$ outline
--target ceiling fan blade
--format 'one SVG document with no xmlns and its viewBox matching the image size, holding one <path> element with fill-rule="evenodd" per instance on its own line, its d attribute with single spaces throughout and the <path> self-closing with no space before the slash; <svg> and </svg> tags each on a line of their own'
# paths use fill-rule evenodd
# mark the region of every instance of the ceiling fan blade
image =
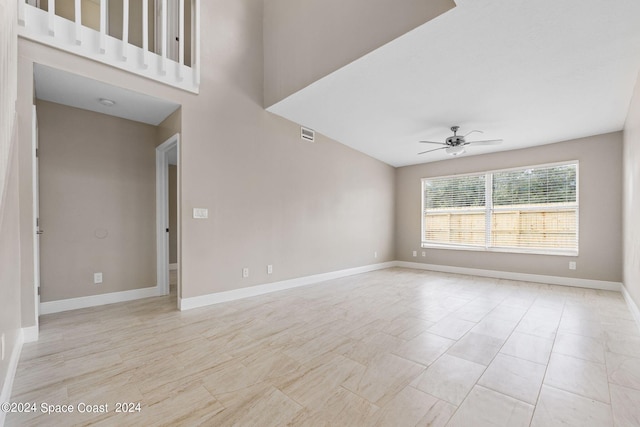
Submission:
<svg viewBox="0 0 640 427">
<path fill-rule="evenodd" d="M 477 130 L 473 130 L 469 132 L 462 137 L 466 137 L 465 138 L 469 135 L 476 132 L 481 133 L 483 133 L 483 131 Z"/>
<path fill-rule="evenodd" d="M 442 145 L 448 145 L 442 142 L 426 141 L 417 141 L 420 143 L 428 143 Z"/>
<path fill-rule="evenodd" d="M 440 147 L 442 148 L 438 148 L 430 150 L 424 151 L 417 154 L 419 155 L 427 153 L 434 151 L 445 149 L 448 147 Z"/>
<path fill-rule="evenodd" d="M 504 141 L 501 139 L 498 139 L 494 140 L 490 140 L 474 141 L 470 141 L 465 143 L 465 145 L 473 144 L 476 145 L 498 145 L 502 143 Z"/>
</svg>

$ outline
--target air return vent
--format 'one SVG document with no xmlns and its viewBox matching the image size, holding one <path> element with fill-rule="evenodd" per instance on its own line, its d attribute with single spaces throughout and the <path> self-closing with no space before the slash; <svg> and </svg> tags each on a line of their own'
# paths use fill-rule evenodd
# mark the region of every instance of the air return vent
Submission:
<svg viewBox="0 0 640 427">
<path fill-rule="evenodd" d="M 315 136 L 315 131 L 311 129 L 303 127 L 301 127 L 301 139 L 306 141 L 313 142 L 314 142 Z"/>
</svg>

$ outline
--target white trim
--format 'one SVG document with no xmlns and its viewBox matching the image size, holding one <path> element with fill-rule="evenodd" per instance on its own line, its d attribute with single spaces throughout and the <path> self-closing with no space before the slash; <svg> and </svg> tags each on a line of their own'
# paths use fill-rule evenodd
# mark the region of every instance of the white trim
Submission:
<svg viewBox="0 0 640 427">
<path fill-rule="evenodd" d="M 508 253 L 516 253 L 536 255 L 547 255 L 562 256 L 577 257 L 580 253 L 576 250 L 566 250 L 549 248 L 541 249 L 533 249 L 514 247 L 499 246 L 494 247 L 490 246 L 475 246 L 453 243 L 448 244 L 444 243 L 440 244 L 437 243 L 421 242 L 421 248 L 428 249 L 453 250 L 457 251 L 461 250 L 466 251 L 487 252 Z M 488 218 L 492 217 L 488 214 Z"/>
<path fill-rule="evenodd" d="M 22 328 L 23 333 L 23 337 L 24 343 L 26 343 L 37 342 L 39 338 L 39 328 L 36 324 L 36 326 L 34 326 Z"/>
<path fill-rule="evenodd" d="M 169 270 L 171 271 L 180 269 L 179 268 L 179 264 L 177 263 L 170 263 L 169 266 Z"/>
<path fill-rule="evenodd" d="M 185 91 L 198 94 L 199 90 L 199 70 L 196 64 L 192 67 L 181 65 L 175 61 L 171 61 L 171 66 L 164 66 L 164 72 L 160 72 L 161 65 L 167 60 L 160 55 L 132 44 L 127 45 L 127 60 L 122 59 L 123 41 L 115 37 L 108 35 L 108 22 L 106 22 L 104 31 L 97 31 L 85 26 L 81 26 L 81 44 L 77 44 L 76 23 L 59 16 L 54 16 L 55 37 L 49 35 L 48 12 L 25 4 L 24 9 L 24 24 L 18 27 L 18 36 L 40 43 L 139 75 Z M 102 0 L 101 5 L 106 3 Z"/>
<path fill-rule="evenodd" d="M 180 149 L 179 145 L 180 139 L 180 134 L 176 133 L 156 148 L 156 244 L 157 286 L 159 295 L 169 295 L 169 237 L 166 230 L 169 226 L 168 177 L 168 153 L 175 148 L 177 151 L 178 174 L 180 166 Z"/>
<path fill-rule="evenodd" d="M 179 309 L 182 311 L 215 304 L 256 296 L 292 288 L 310 285 L 325 281 L 357 274 L 394 267 L 396 263 L 395 261 L 387 262 L 346 269 L 332 272 L 324 273 L 287 280 L 222 292 L 187 298 L 179 298 Z"/>
<path fill-rule="evenodd" d="M 179 309 L 182 311 L 255 296 L 297 287 L 305 286 L 329 280 L 377 270 L 395 267 L 399 267 L 442 272 L 521 281 L 612 291 L 620 292 L 622 288 L 622 283 L 616 282 L 564 277 L 500 271 L 418 263 L 401 261 L 391 261 L 382 263 L 308 276 L 244 288 L 194 297 L 178 299 Z"/>
<path fill-rule="evenodd" d="M 10 401 L 13 384 L 22 348 L 24 341 L 23 330 L 20 329 L 16 338 L 9 362 L 7 371 L 3 382 L 3 386 L 0 395 L 0 403 L 8 402 Z M 0 426 L 4 425 L 6 413 L 0 410 Z"/>
<path fill-rule="evenodd" d="M 396 261 L 396 266 L 400 267 L 434 271 L 449 273 L 469 275 L 502 279 L 533 282 L 540 283 L 565 286 L 614 291 L 620 292 L 623 284 L 619 282 L 606 281 L 587 279 L 533 274 L 480 269 L 461 267 L 427 264 L 412 262 Z"/>
<path fill-rule="evenodd" d="M 159 296 L 157 287 L 144 288 L 103 294 L 69 299 L 46 302 L 40 303 L 40 314 L 43 315 L 84 308 L 92 307 L 152 297 Z"/>
<path fill-rule="evenodd" d="M 640 329 L 640 309 L 636 303 L 628 292 L 624 284 L 621 288 L 622 293 L 631 313 L 632 314 L 639 329 Z"/>
<path fill-rule="evenodd" d="M 36 329 L 39 324 L 39 313 L 38 309 L 40 301 L 40 294 L 39 289 L 41 285 L 40 252 L 40 235 L 39 218 L 40 214 L 39 201 L 40 190 L 39 183 L 39 160 L 38 156 L 39 142 L 39 131 L 37 119 L 37 110 L 36 105 L 32 105 L 32 136 L 31 140 L 32 144 L 32 151 L 31 155 L 32 167 L 32 213 L 33 247 L 33 260 L 34 282 L 33 296 L 34 308 L 34 322 Z"/>
</svg>

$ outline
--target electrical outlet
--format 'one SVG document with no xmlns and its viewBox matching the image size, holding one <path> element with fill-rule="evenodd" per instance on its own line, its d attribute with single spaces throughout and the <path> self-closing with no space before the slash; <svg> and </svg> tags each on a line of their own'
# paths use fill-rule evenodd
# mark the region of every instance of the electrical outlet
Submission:
<svg viewBox="0 0 640 427">
<path fill-rule="evenodd" d="M 267 274 L 272 274 L 273 272 L 273 266 L 271 265 L 267 265 Z"/>
<path fill-rule="evenodd" d="M 413 257 L 417 257 L 417 251 L 413 251 Z"/>
<path fill-rule="evenodd" d="M 576 270 L 577 264 L 576 266 L 576 262 L 572 261 L 570 261 L 569 264 L 569 269 L 572 270 Z"/>
<path fill-rule="evenodd" d="M 422 251 L 421 255 L 423 256 L 421 257 L 426 257 L 426 251 Z"/>
<path fill-rule="evenodd" d="M 378 256 L 378 254 L 376 250 L 374 253 L 374 258 L 377 258 Z"/>
<path fill-rule="evenodd" d="M 103 283 L 103 276 L 102 272 L 97 272 L 99 273 L 94 273 L 94 284 L 99 284 Z"/>
<path fill-rule="evenodd" d="M 248 278 L 249 276 L 249 268 L 243 268 L 242 271 L 242 277 L 244 278 Z"/>
<path fill-rule="evenodd" d="M 0 349 L 1 357 L 2 362 L 5 358 L 5 334 L 3 333 L 2 332 L 0 345 L 1 351 Z"/>
</svg>

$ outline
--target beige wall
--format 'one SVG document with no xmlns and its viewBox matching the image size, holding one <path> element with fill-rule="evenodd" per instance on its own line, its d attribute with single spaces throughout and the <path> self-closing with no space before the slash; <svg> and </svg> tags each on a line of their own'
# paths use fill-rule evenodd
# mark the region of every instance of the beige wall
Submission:
<svg viewBox="0 0 640 427">
<path fill-rule="evenodd" d="M 622 144 L 622 132 L 608 134 L 531 148 L 449 160 L 399 168 L 396 172 L 396 254 L 398 260 L 431 264 L 534 274 L 620 282 L 622 278 L 621 190 Z M 451 250 L 425 249 L 427 256 L 421 257 L 421 178 L 466 173 L 556 162 L 579 159 L 579 186 L 580 207 L 579 220 L 579 257 L 573 257 Z M 577 271 L 568 270 L 569 261 L 577 261 Z M 414 250 L 418 250 L 418 258 L 411 256 Z"/>
<path fill-rule="evenodd" d="M 100 5 L 97 3 L 90 0 L 81 0 L 81 13 L 82 17 L 81 21 L 82 25 L 86 26 L 99 32 L 100 24 Z M 72 21 L 75 21 L 75 0 L 56 0 L 56 15 L 60 16 Z M 40 7 L 44 10 L 48 10 L 48 0 L 41 0 Z"/>
<path fill-rule="evenodd" d="M 640 209 L 640 73 L 635 87 L 624 129 L 624 148 L 623 152 L 624 166 L 623 228 L 624 232 L 624 284 L 637 306 L 640 306 L 640 227 L 638 216 Z"/>
<path fill-rule="evenodd" d="M 179 108 L 170 115 L 157 126 L 157 130 L 156 145 L 159 145 L 165 142 L 174 135 L 181 132 L 182 126 L 182 122 L 181 109 Z"/>
<path fill-rule="evenodd" d="M 15 105 L 17 94 L 17 51 L 16 28 L 16 2 L 10 2 L 6 5 L 3 5 L 0 9 L 0 201 L 2 200 L 2 196 L 8 171 L 9 155 L 14 128 L 13 126 L 15 118 Z"/>
<path fill-rule="evenodd" d="M 301 142 L 298 125 L 264 111 L 262 104 L 263 85 L 262 60 L 262 0 L 225 0 L 201 3 L 203 20 L 202 38 L 207 44 L 202 53 L 200 95 L 194 95 L 79 57 L 21 39 L 20 49 L 24 66 L 20 97 L 26 102 L 33 87 L 28 69 L 34 61 L 177 102 L 182 105 L 181 164 L 180 178 L 181 240 L 180 244 L 182 297 L 191 297 L 395 259 L 393 235 L 394 211 L 394 172 L 393 168 L 320 135 L 314 144 Z M 209 208 L 209 220 L 195 220 L 190 213 L 194 207 Z M 24 181 L 29 183 L 30 168 L 25 160 Z M 243 267 L 250 267 L 250 277 L 243 280 L 241 273 Z M 274 265 L 274 274 L 266 275 L 266 264 Z M 20 130 L 29 133 L 23 122 Z"/>
<path fill-rule="evenodd" d="M 155 165 L 156 127 L 131 121 L 43 101 L 37 101 L 39 132 L 40 164 L 40 224 L 45 233 L 41 237 L 41 300 L 44 302 L 155 286 L 156 249 L 155 236 Z M 93 283 L 93 272 L 102 272 L 104 282 L 98 286 Z"/>
<path fill-rule="evenodd" d="M 265 74 L 264 107 L 272 105 L 321 78 L 445 12 L 456 6 L 453 0 L 406 0 L 399 3 L 394 0 L 361 0 L 357 1 L 329 0 L 270 0 L 264 2 L 264 54 Z"/>
</svg>

